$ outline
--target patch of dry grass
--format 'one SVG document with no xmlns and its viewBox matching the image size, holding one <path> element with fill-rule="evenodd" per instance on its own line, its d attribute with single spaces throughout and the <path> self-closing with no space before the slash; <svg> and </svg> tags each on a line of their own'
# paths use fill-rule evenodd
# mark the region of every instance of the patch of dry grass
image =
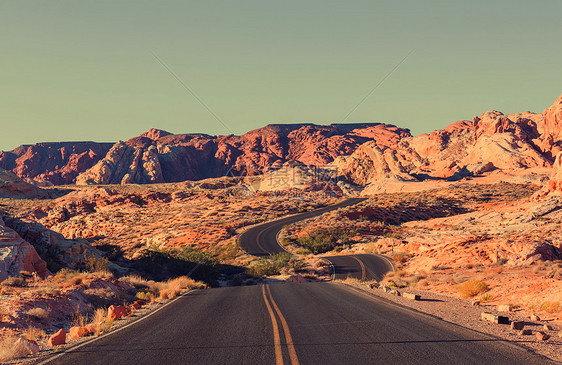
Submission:
<svg viewBox="0 0 562 365">
<path fill-rule="evenodd" d="M 131 275 L 124 276 L 120 278 L 119 277 L 119 281 L 127 284 L 133 287 L 138 290 L 146 289 L 150 287 L 154 282 L 145 279 L 139 275 L 133 274 L 129 274 Z"/>
<path fill-rule="evenodd" d="M 91 324 L 95 326 L 96 330 L 95 331 L 95 336 L 99 336 L 104 333 L 108 332 L 111 328 L 113 324 L 113 321 L 109 319 L 108 314 L 108 308 L 97 308 L 93 315 Z"/>
<path fill-rule="evenodd" d="M 27 338 L 26 339 L 38 342 L 45 338 L 46 334 L 44 330 L 35 327 L 29 326 L 22 333 L 23 337 Z"/>
<path fill-rule="evenodd" d="M 463 299 L 464 298 L 471 298 L 481 293 L 483 293 L 489 290 L 489 285 L 484 282 L 480 280 L 471 279 L 471 280 L 466 281 L 459 285 L 458 289 Z"/>
<path fill-rule="evenodd" d="M 186 276 L 181 276 L 167 281 L 159 284 L 159 297 L 162 299 L 170 299 L 174 298 L 181 293 L 185 291 L 197 288 L 205 288 L 206 286 L 204 283 L 198 282 Z"/>
<path fill-rule="evenodd" d="M 45 310 L 47 309 L 36 307 L 38 308 L 33 308 L 27 311 L 26 313 L 28 316 L 37 320 L 43 320 L 48 319 L 50 314 L 50 310 Z"/>
<path fill-rule="evenodd" d="M 26 356 L 28 353 L 24 346 L 17 343 L 18 337 L 13 336 L 9 336 L 0 339 L 0 362 L 5 362 Z"/>
</svg>

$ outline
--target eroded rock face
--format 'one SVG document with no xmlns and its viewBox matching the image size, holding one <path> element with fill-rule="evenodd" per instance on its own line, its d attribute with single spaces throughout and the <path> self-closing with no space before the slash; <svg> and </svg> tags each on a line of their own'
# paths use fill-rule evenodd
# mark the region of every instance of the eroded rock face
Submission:
<svg viewBox="0 0 562 365">
<path fill-rule="evenodd" d="M 47 192 L 35 186 L 24 181 L 13 173 L 7 171 L 0 168 L 0 198 L 26 198 L 30 199 L 37 198 L 45 198 L 49 196 Z"/>
<path fill-rule="evenodd" d="M 395 143 L 388 145 L 382 145 L 377 142 L 369 141 L 358 148 L 348 157 L 335 161 L 350 181 L 363 185 L 373 185 L 395 181 L 411 181 L 429 179 L 440 179 L 457 180 L 465 177 L 477 175 L 497 169 L 507 172 L 529 168 L 551 166 L 557 153 L 562 150 L 562 96 L 549 108 L 538 114 L 528 112 L 505 115 L 497 111 L 486 112 L 472 121 L 460 121 L 452 124 L 444 129 L 414 137 L 405 136 Z"/>
<path fill-rule="evenodd" d="M 73 183 L 77 175 L 93 166 L 99 160 L 104 157 L 114 143 L 76 142 L 61 142 L 59 143 L 41 143 L 34 145 L 23 145 L 9 152 L 0 152 L 0 168 L 11 171 L 22 178 L 32 179 L 38 181 L 46 181 L 56 185 Z"/>
<path fill-rule="evenodd" d="M 67 239 L 61 234 L 48 229 L 41 224 L 31 220 L 22 218 L 15 218 L 5 213 L 0 212 L 1 226 L 6 228 L 4 231 L 7 238 L 5 246 L 10 248 L 10 250 L 5 250 L 8 262 L 10 257 L 18 256 L 15 262 L 31 262 L 14 267 L 13 271 L 9 274 L 10 276 L 17 275 L 21 270 L 34 271 L 41 275 L 47 275 L 49 274 L 44 261 L 40 259 L 38 253 L 44 258 L 55 262 L 64 267 L 76 269 L 85 267 L 86 258 L 94 257 L 98 259 L 103 258 L 103 255 L 86 240 L 78 238 L 72 239 Z M 117 265 L 112 263 L 108 263 L 108 268 L 117 271 L 123 271 L 123 269 Z M 23 242 L 22 251 L 13 251 L 15 247 L 22 243 L 16 239 L 19 238 Z M 23 260 L 25 256 L 24 253 L 29 256 L 28 261 Z M 15 264 L 6 265 L 6 270 Z M 3 245 L 2 239 L 0 235 L 0 245 Z"/>
<path fill-rule="evenodd" d="M 148 148 L 131 146 L 123 142 L 118 142 L 109 151 L 106 156 L 90 169 L 78 176 L 76 180 L 76 184 L 116 184 L 139 183 L 159 183 L 164 182 L 160 165 L 157 155 L 157 148 L 151 144 Z"/>
<path fill-rule="evenodd" d="M 553 165 L 553 173 L 550 180 L 548 184 L 548 189 L 550 193 L 562 194 L 562 152 L 559 152 Z"/>
<path fill-rule="evenodd" d="M 16 232 L 5 225 L 4 221 L 0 217 L 0 282 L 11 276 L 19 276 L 21 271 L 35 272 L 43 278 L 50 274 L 45 263 L 39 256 L 33 246 L 28 242 L 22 239 Z"/>
<path fill-rule="evenodd" d="M 163 130 L 152 129 L 138 137 L 112 145 L 89 142 L 71 143 L 45 143 L 32 146 L 22 146 L 10 152 L 0 153 L 0 167 L 13 171 L 20 177 L 60 184 L 74 183 L 89 184 L 159 183 L 212 178 L 232 174 L 258 175 L 279 167 L 290 160 L 317 166 L 335 163 L 352 182 L 362 185 L 387 181 L 412 181 L 430 179 L 445 179 L 456 180 L 486 172 L 477 166 L 488 166 L 488 171 L 496 169 L 508 172 L 528 168 L 551 166 L 556 155 L 562 151 L 562 95 L 554 104 L 542 113 L 523 112 L 505 115 L 497 111 L 489 111 L 469 121 L 463 120 L 431 133 L 412 137 L 408 130 L 385 124 L 372 123 L 319 125 L 309 124 L 274 124 L 237 136 L 212 136 L 204 134 L 172 134 Z"/>
<path fill-rule="evenodd" d="M 297 161 L 309 165 L 325 165 L 332 162 L 336 157 L 353 153 L 358 146 L 367 141 L 374 140 L 383 146 L 391 146 L 405 136 L 410 136 L 408 131 L 391 125 L 367 123 L 368 124 L 335 124 L 327 126 L 320 126 L 311 124 L 281 125 L 270 125 L 247 133 L 241 136 L 220 136 L 216 137 L 200 134 L 173 135 L 165 131 L 152 130 L 128 141 L 115 144 L 105 157 L 89 170 L 79 175 L 76 182 L 83 184 L 150 183 L 186 181 L 242 173 L 252 175 L 261 174 L 290 161 Z"/>
</svg>

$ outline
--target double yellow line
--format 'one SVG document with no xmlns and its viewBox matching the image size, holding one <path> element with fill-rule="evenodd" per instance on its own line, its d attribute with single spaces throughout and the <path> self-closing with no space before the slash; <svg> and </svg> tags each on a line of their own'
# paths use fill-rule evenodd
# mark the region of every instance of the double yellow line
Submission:
<svg viewBox="0 0 562 365">
<path fill-rule="evenodd" d="M 282 324 L 285 339 L 292 365 L 299 365 L 298 359 L 288 325 L 283 315 L 279 309 L 271 294 L 270 288 L 268 284 L 262 286 L 262 291 L 264 300 L 271 319 L 274 333 L 274 341 L 275 351 L 276 365 L 283 365 L 284 363 L 282 351 L 282 346 L 280 338 L 280 333 L 277 320 L 270 304 L 270 301 Z"/>
<path fill-rule="evenodd" d="M 362 274 L 361 281 L 366 281 L 366 269 L 364 264 L 361 260 L 354 256 L 350 256 L 354 259 L 360 264 Z"/>
</svg>

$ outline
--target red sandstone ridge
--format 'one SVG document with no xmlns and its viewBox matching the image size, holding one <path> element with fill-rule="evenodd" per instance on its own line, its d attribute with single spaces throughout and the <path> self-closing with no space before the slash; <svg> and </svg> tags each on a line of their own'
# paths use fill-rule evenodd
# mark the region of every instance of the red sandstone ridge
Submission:
<svg viewBox="0 0 562 365">
<path fill-rule="evenodd" d="M 47 192 L 35 186 L 24 181 L 20 178 L 14 174 L 5 170 L 0 169 L 0 198 L 45 198 L 49 196 Z"/>
<path fill-rule="evenodd" d="M 45 181 L 56 185 L 73 183 L 77 175 L 91 167 L 108 152 L 113 143 L 77 142 L 63 142 L 61 143 L 41 143 L 34 145 L 23 145 L 9 152 L 0 152 L 0 168 L 11 171 L 22 178 L 31 179 L 38 181 Z"/>
<path fill-rule="evenodd" d="M 230 172 L 234 173 L 261 174 L 273 167 L 279 167 L 289 161 L 297 161 L 309 165 L 325 165 L 332 162 L 338 156 L 351 154 L 359 145 L 372 139 L 385 146 L 391 146 L 403 138 L 410 135 L 408 131 L 391 125 L 368 123 L 366 124 L 337 124 L 321 126 L 311 124 L 271 125 L 249 132 L 241 136 L 232 135 L 215 137 L 203 134 L 191 134 L 175 135 L 154 129 L 128 141 L 115 144 L 103 159 L 91 168 L 78 176 L 76 180 L 77 184 L 104 184 L 176 182 L 222 176 Z"/>
<path fill-rule="evenodd" d="M 153 128 L 146 132 L 140 135 L 140 137 L 145 137 L 154 140 L 156 140 L 162 137 L 169 135 L 172 135 L 169 132 Z"/>
<path fill-rule="evenodd" d="M 41 259 L 32 245 L 20 237 L 16 232 L 5 225 L 4 221 L 0 217 L 0 281 L 4 280 L 9 276 L 18 276 L 21 271 L 35 272 L 43 278 L 51 273 L 47 270 L 46 262 Z"/>
<path fill-rule="evenodd" d="M 553 105 L 541 113 L 525 112 L 505 115 L 497 111 L 489 111 L 469 121 L 456 122 L 443 129 L 413 137 L 408 130 L 385 124 L 372 123 L 319 125 L 309 124 L 272 124 L 239 136 L 212 136 L 204 134 L 173 134 L 155 128 L 129 140 L 112 145 L 89 142 L 65 143 L 45 143 L 32 146 L 22 146 L 10 152 L 0 152 L 0 167 L 11 171 L 23 178 L 47 181 L 54 184 L 111 184 L 176 182 L 217 177 L 232 174 L 258 175 L 277 168 L 290 161 L 297 161 L 309 166 L 335 163 L 351 182 L 362 185 L 392 181 L 416 181 L 430 179 L 444 179 L 455 180 L 496 170 L 511 172 L 524 169 L 550 167 L 557 153 L 562 151 L 562 95 Z"/>
<path fill-rule="evenodd" d="M 455 180 L 469 176 L 477 175 L 497 169 L 507 172 L 536 167 L 551 167 L 556 153 L 562 151 L 562 97 L 542 113 L 534 113 L 528 112 L 505 115 L 497 111 L 490 111 L 474 118 L 473 122 L 463 121 L 454 123 L 444 129 L 413 137 L 405 137 L 390 146 L 381 145 L 376 141 L 367 142 L 349 156 L 336 160 L 337 164 L 350 181 L 363 185 L 369 184 L 375 187 L 366 191 L 376 192 L 387 182 L 424 180 L 429 178 Z"/>
</svg>

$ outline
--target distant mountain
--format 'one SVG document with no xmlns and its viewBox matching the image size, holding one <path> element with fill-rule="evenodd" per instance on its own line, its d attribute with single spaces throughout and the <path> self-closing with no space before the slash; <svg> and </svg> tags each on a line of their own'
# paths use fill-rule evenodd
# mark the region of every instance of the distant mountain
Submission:
<svg viewBox="0 0 562 365">
<path fill-rule="evenodd" d="M 11 151 L 5 152 L 0 152 L 0 168 L 11 171 L 22 178 L 58 185 L 67 184 L 73 184 L 79 173 L 86 171 L 106 155 L 114 143 L 76 142 L 56 142 L 54 143 L 40 143 L 33 145 L 23 145 Z"/>
<path fill-rule="evenodd" d="M 125 142 L 109 143 L 80 142 L 44 143 L 20 146 L 12 151 L 0 153 L 0 167 L 13 172 L 23 178 L 50 184 L 102 184 L 175 182 L 223 176 L 230 173 L 255 175 L 264 173 L 292 160 L 308 165 L 325 165 L 331 163 L 339 167 L 350 181 L 360 185 L 393 181 L 418 181 L 426 179 L 457 179 L 494 170 L 514 170 L 532 167 L 551 167 L 555 157 L 562 149 L 562 95 L 552 106 L 541 113 L 525 112 L 505 115 L 497 111 L 489 111 L 470 121 L 456 122 L 443 129 L 413 137 L 408 130 L 391 125 L 374 123 L 317 125 L 313 124 L 271 124 L 243 135 L 213 136 L 202 134 L 174 134 L 154 128 Z"/>
</svg>

